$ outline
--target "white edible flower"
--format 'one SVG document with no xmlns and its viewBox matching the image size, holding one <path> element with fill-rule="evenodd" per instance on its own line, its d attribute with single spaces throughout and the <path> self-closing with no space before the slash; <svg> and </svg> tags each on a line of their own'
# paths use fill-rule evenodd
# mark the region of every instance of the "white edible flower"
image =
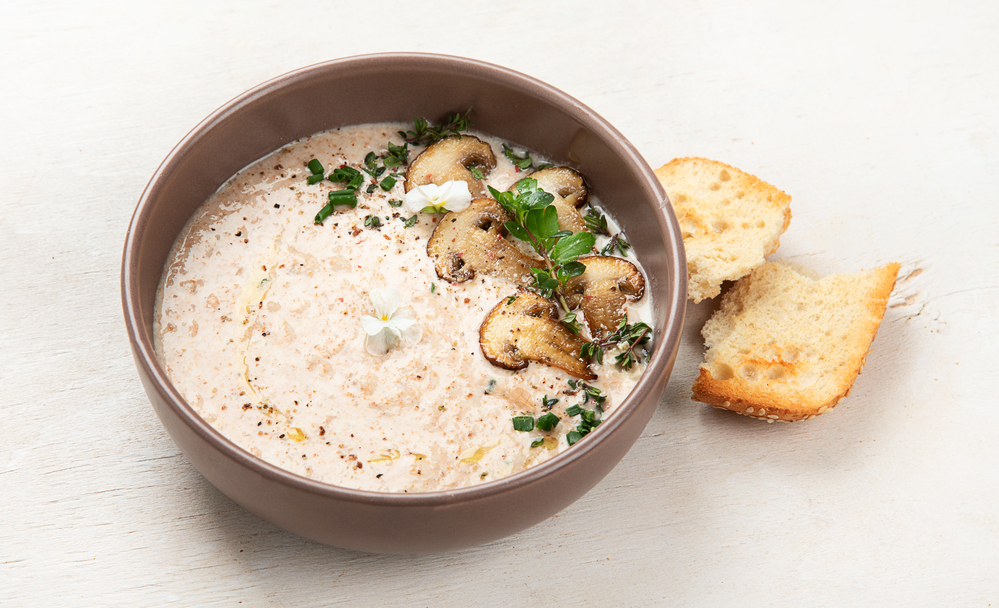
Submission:
<svg viewBox="0 0 999 608">
<path fill-rule="evenodd" d="M 371 289 L 370 297 L 376 316 L 364 315 L 360 319 L 362 327 L 367 334 L 365 342 L 366 350 L 373 355 L 380 356 L 386 354 L 389 349 L 405 344 L 417 344 L 422 338 L 422 328 L 417 322 L 415 312 L 409 307 L 399 307 L 401 298 L 398 290 L 392 287 Z"/>
<path fill-rule="evenodd" d="M 467 183 L 462 180 L 451 180 L 439 186 L 432 183 L 416 187 L 405 194 L 405 206 L 411 212 L 426 211 L 424 212 L 438 213 L 444 210 L 455 212 L 462 211 L 468 207 L 472 199 Z"/>
</svg>

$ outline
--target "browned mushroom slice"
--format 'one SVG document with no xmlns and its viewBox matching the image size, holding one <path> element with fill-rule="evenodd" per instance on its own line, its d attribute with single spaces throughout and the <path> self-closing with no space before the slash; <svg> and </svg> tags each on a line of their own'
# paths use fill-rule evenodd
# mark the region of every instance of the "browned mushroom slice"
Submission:
<svg viewBox="0 0 999 608">
<path fill-rule="evenodd" d="M 474 165 L 480 167 L 485 174 L 495 168 L 496 159 L 489 144 L 473 136 L 464 135 L 448 137 L 428 146 L 411 164 L 406 174 L 405 191 L 408 192 L 415 187 L 432 183 L 440 185 L 453 180 L 461 180 L 466 182 L 473 197 L 484 196 L 487 192 L 482 182 L 474 177 L 468 168 Z"/>
<path fill-rule="evenodd" d="M 580 307 L 591 330 L 614 330 L 626 312 L 625 304 L 628 299 L 640 299 L 644 294 L 645 280 L 640 270 L 632 263 L 622 258 L 601 256 L 585 256 L 577 259 L 587 267 L 582 274 L 569 280 L 566 284 L 566 301 L 570 308 Z"/>
<path fill-rule="evenodd" d="M 581 175 L 573 169 L 564 166 L 546 168 L 531 174 L 527 177 L 537 180 L 539 188 L 554 195 L 553 203 L 558 213 L 560 229 L 575 232 L 586 230 L 586 222 L 576 209 L 586 203 L 588 199 L 588 190 Z M 515 185 L 509 189 L 515 189 Z"/>
<path fill-rule="evenodd" d="M 480 346 L 485 357 L 493 364 L 503 368 L 515 370 L 526 368 L 529 361 L 536 361 L 559 368 L 576 377 L 588 380 L 597 379 L 579 355 L 584 341 L 566 328 L 558 319 L 558 309 L 551 301 L 531 292 L 519 291 L 512 303 L 507 297 L 494 307 L 480 326 Z"/>
<path fill-rule="evenodd" d="M 463 282 L 469 280 L 478 272 L 500 277 L 519 285 L 527 285 L 531 279 L 531 267 L 543 267 L 543 261 L 530 258 L 522 253 L 515 245 L 503 238 L 506 233 L 504 225 L 510 218 L 495 200 L 490 198 L 479 198 L 473 200 L 468 208 L 459 212 L 450 212 L 443 216 L 428 241 L 427 251 L 434 264 L 439 277 L 450 282 Z"/>
</svg>

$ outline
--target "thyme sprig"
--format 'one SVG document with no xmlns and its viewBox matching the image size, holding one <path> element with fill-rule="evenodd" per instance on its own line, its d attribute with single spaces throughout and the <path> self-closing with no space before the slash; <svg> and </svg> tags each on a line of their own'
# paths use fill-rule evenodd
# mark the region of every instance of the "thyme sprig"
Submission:
<svg viewBox="0 0 999 608">
<path fill-rule="evenodd" d="M 647 343 L 651 337 L 651 326 L 641 322 L 629 324 L 625 315 L 614 332 L 603 338 L 599 337 L 583 345 L 580 355 L 585 359 L 590 359 L 602 365 L 605 349 L 613 347 L 623 349 L 615 358 L 615 365 L 629 370 L 634 364 L 643 362 L 643 351 L 637 350 L 638 347 Z"/>
<path fill-rule="evenodd" d="M 616 248 L 622 256 L 627 256 L 627 252 L 632 246 L 618 233 L 612 234 L 609 229 L 607 219 L 600 211 L 591 208 L 583 218 L 589 230 L 594 233 L 610 237 L 609 241 L 605 246 L 600 249 L 600 255 L 604 256 L 613 255 Z"/>
<path fill-rule="evenodd" d="M 422 145 L 426 146 L 453 135 L 460 135 L 462 131 L 467 131 L 471 123 L 469 118 L 471 107 L 463 114 L 456 112 L 449 112 L 446 120 L 438 126 L 434 126 L 425 118 L 413 118 L 414 128 L 410 130 L 398 132 L 407 145 Z"/>
<path fill-rule="evenodd" d="M 537 171 L 554 166 L 549 163 L 545 163 L 538 165 L 534 165 L 534 161 L 530 158 L 530 153 L 526 150 L 523 156 L 518 156 L 514 150 L 503 142 L 502 146 L 505 157 L 511 161 L 515 166 L 518 172 L 533 169 Z"/>
<path fill-rule="evenodd" d="M 583 402 L 566 408 L 565 413 L 568 417 L 580 416 L 580 421 L 576 428 L 566 435 L 567 443 L 571 446 L 594 429 L 600 424 L 603 411 L 602 405 L 606 400 L 600 389 L 584 383 L 580 380 L 570 379 L 568 383 L 570 390 L 565 394 L 577 394 L 579 390 L 583 392 Z M 593 402 L 593 409 L 587 409 L 581 406 Z"/>
</svg>

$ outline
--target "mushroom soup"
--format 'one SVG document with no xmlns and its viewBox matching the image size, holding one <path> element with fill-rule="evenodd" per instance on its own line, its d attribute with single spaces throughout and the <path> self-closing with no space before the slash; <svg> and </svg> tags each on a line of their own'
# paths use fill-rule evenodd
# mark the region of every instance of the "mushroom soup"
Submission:
<svg viewBox="0 0 999 608">
<path fill-rule="evenodd" d="M 419 492 L 461 487 L 496 480 L 543 462 L 580 441 L 622 402 L 644 371 L 643 352 L 652 331 L 640 321 L 650 319 L 643 275 L 612 220 L 601 215 L 580 174 L 565 167 L 547 167 L 520 148 L 487 136 L 453 135 L 432 143 L 413 131 L 407 144 L 400 135 L 405 125 L 383 124 L 340 128 L 291 143 L 236 174 L 198 210 L 173 245 L 159 288 L 155 320 L 156 352 L 175 387 L 202 417 L 231 441 L 266 461 L 297 474 L 339 486 L 386 492 Z"/>
</svg>

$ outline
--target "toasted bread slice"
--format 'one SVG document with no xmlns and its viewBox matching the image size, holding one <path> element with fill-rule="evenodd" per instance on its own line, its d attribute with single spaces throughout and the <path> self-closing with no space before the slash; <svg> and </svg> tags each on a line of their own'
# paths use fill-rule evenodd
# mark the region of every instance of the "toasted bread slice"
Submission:
<svg viewBox="0 0 999 608">
<path fill-rule="evenodd" d="M 768 262 L 737 282 L 723 297 L 720 308 L 701 329 L 708 349 L 693 388 L 693 399 L 770 422 L 804 420 L 826 412 L 847 395 L 860 371 L 883 316 L 899 267 L 897 263 L 855 274 L 836 274 L 815 280 L 786 264 Z"/>
<path fill-rule="evenodd" d="M 740 279 L 765 262 L 765 256 L 777 250 L 780 237 L 787 228 L 791 218 L 789 195 L 752 175 L 720 162 L 701 158 L 678 158 L 654 171 L 666 190 L 679 221 L 686 251 L 688 271 L 688 297 L 695 302 L 718 296 L 723 281 Z"/>
</svg>

